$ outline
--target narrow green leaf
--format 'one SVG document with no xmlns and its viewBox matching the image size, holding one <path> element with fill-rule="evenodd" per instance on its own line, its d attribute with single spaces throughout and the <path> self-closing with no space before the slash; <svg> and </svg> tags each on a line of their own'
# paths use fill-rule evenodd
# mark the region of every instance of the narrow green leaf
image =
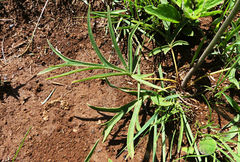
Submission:
<svg viewBox="0 0 240 162">
<path fill-rule="evenodd" d="M 165 121 L 163 120 L 161 121 L 162 131 L 162 135 L 161 133 L 162 137 L 162 161 L 165 162 L 166 162 L 166 155 L 167 157 L 166 148 L 166 138 L 165 125 Z"/>
<path fill-rule="evenodd" d="M 174 23 L 179 23 L 181 18 L 181 16 L 177 9 L 171 5 L 169 4 L 161 4 L 159 5 L 157 6 L 159 7 L 155 7 L 151 5 L 144 7 L 145 10 L 148 14 L 153 15 L 157 17 L 162 20 L 168 21 Z"/>
<path fill-rule="evenodd" d="M 230 154 L 224 151 L 219 147 L 217 147 L 217 151 L 218 150 L 223 154 L 232 162 L 236 161 L 234 160 L 233 160 L 231 156 L 228 155 Z"/>
<path fill-rule="evenodd" d="M 219 139 L 224 146 L 227 151 L 232 155 L 235 161 L 240 161 L 240 156 L 237 155 L 228 144 L 223 141 L 224 140 Z"/>
<path fill-rule="evenodd" d="M 169 159 L 170 159 L 174 158 L 172 156 L 174 152 L 173 153 L 173 148 L 175 140 L 175 136 L 177 131 L 175 128 L 174 130 L 171 141 L 170 146 L 169 153 L 170 151 L 169 157 L 170 155 Z"/>
<path fill-rule="evenodd" d="M 62 67 L 71 66 L 66 63 L 65 63 L 63 64 L 62 64 L 51 66 L 50 67 L 39 72 L 37 75 L 41 75 L 46 73 L 57 69 Z"/>
<path fill-rule="evenodd" d="M 158 111 L 156 111 L 152 117 L 147 121 L 138 133 L 134 136 L 134 140 L 135 140 L 144 132 L 145 132 L 148 127 L 153 123 L 155 119 L 158 115 Z M 125 150 L 127 146 L 123 148 L 117 156 L 118 156 Z"/>
<path fill-rule="evenodd" d="M 159 106 L 163 106 L 167 107 L 175 104 L 172 102 L 166 101 L 165 98 L 164 98 L 159 95 L 155 95 L 157 96 L 151 96 L 151 100 L 154 101 L 152 102 Z"/>
<path fill-rule="evenodd" d="M 132 73 L 134 69 L 133 68 L 133 50 L 132 52 L 133 48 L 132 50 L 133 44 L 133 39 L 132 41 L 133 37 L 133 36 L 137 29 L 139 25 L 138 23 L 137 25 L 135 25 L 133 29 L 129 35 L 128 40 L 128 68 L 130 73 Z"/>
<path fill-rule="evenodd" d="M 190 66 L 193 66 L 194 63 L 199 54 L 206 39 L 206 35 L 205 38 L 204 36 L 198 47 L 194 54 L 194 55 L 190 64 Z"/>
<path fill-rule="evenodd" d="M 112 129 L 117 122 L 127 113 L 137 104 L 135 103 L 136 104 L 125 106 L 124 105 L 124 109 L 114 116 L 111 120 L 106 123 L 106 128 L 105 128 L 103 133 L 104 137 L 103 138 L 103 142 L 105 141 Z"/>
<path fill-rule="evenodd" d="M 93 109 L 97 111 L 106 112 L 110 112 L 114 113 L 119 112 L 128 108 L 134 105 L 137 101 L 138 100 L 135 100 L 125 105 L 118 108 L 111 108 L 97 107 L 89 105 L 88 106 Z"/>
<path fill-rule="evenodd" d="M 93 67 L 78 69 L 74 70 L 64 73 L 62 73 L 62 74 L 47 78 L 47 80 L 54 79 L 54 78 L 58 78 L 69 75 L 79 72 L 90 70 L 100 69 L 104 69 L 106 67 L 101 66 L 99 67 Z"/>
<path fill-rule="evenodd" d="M 106 127 L 103 132 L 103 137 L 104 135 L 103 140 L 104 143 L 110 133 L 115 124 L 124 116 L 125 112 L 123 111 L 120 112 L 114 116 L 111 120 L 107 122 Z"/>
<path fill-rule="evenodd" d="M 74 83 L 86 81 L 94 79 L 100 79 L 114 76 L 129 75 L 129 73 L 119 72 L 121 73 L 107 73 L 95 75 L 87 78 L 83 78 L 83 79 L 73 81 L 72 83 Z"/>
<path fill-rule="evenodd" d="M 166 90 L 158 86 L 147 81 L 141 79 L 136 75 L 131 75 L 132 78 L 140 82 L 141 83 L 153 88 L 163 91 L 167 92 L 166 91 Z"/>
<path fill-rule="evenodd" d="M 182 114 L 180 114 L 180 128 L 178 141 L 177 152 L 180 153 L 183 139 L 184 126 L 184 122 Z"/>
<path fill-rule="evenodd" d="M 114 46 L 115 51 L 116 49 L 116 53 L 117 53 L 120 60 L 124 66 L 127 71 L 127 66 L 122 54 L 120 49 L 117 43 L 115 35 L 112 24 L 112 22 L 110 14 L 111 13 L 108 5 L 107 9 L 108 8 L 107 16 L 108 20 L 108 23 L 110 34 L 112 41 L 112 42 Z"/>
<path fill-rule="evenodd" d="M 101 66 L 100 64 L 96 64 L 83 62 L 77 61 L 66 57 L 59 52 L 61 51 L 56 50 L 52 45 L 48 39 L 47 41 L 49 46 L 55 54 L 59 56 L 63 61 L 65 61 L 67 66 Z M 64 65 L 63 63 L 62 65 Z"/>
<path fill-rule="evenodd" d="M 152 161 L 155 162 L 156 160 L 157 145 L 158 136 L 157 133 L 157 124 L 156 124 L 152 127 L 154 127 L 153 134 L 153 156 L 152 154 L 153 158 Z M 157 118 L 156 116 L 155 123 L 156 123 L 158 119 Z"/>
<path fill-rule="evenodd" d="M 91 150 L 88 155 L 84 161 L 85 162 L 89 162 L 97 146 L 99 142 L 99 139 L 98 139 Z"/>
<path fill-rule="evenodd" d="M 18 154 L 20 151 L 26 139 L 26 138 L 30 132 L 30 131 L 32 128 L 31 126 L 26 133 L 19 146 L 12 160 L 12 162 L 14 162 L 16 159 L 18 155 Z"/>
<path fill-rule="evenodd" d="M 214 15 L 220 14 L 224 11 L 220 10 L 216 10 L 214 11 L 206 12 L 202 12 L 200 15 L 200 17 L 215 16 Z"/>
<path fill-rule="evenodd" d="M 222 93 L 232 107 L 238 112 L 240 112 L 240 107 L 236 101 L 235 101 L 229 96 L 224 93 Z"/>
<path fill-rule="evenodd" d="M 133 113 L 129 126 L 128 130 L 127 141 L 128 153 L 132 159 L 134 156 L 134 136 L 135 128 L 136 120 L 138 119 L 137 115 L 138 116 L 140 109 L 142 105 L 142 100 L 139 100 L 136 104 L 136 106 Z"/>
<path fill-rule="evenodd" d="M 90 18 L 90 5 L 89 7 L 87 17 L 88 32 L 91 44 L 92 44 L 93 48 L 95 51 L 97 55 L 101 61 L 104 65 L 112 68 L 118 71 L 124 71 L 124 70 L 108 62 L 102 54 L 97 46 L 96 42 L 95 42 L 91 27 Z"/>
<path fill-rule="evenodd" d="M 185 114 L 181 107 L 179 107 L 180 109 L 184 124 L 184 126 L 186 129 L 186 134 L 189 138 L 188 139 L 189 144 L 190 142 L 191 147 L 193 147 L 197 156 L 197 160 L 200 161 L 201 161 L 201 158 L 199 157 L 200 155 L 199 151 L 195 142 L 194 136 L 191 129 L 190 124 L 188 122 Z"/>
</svg>

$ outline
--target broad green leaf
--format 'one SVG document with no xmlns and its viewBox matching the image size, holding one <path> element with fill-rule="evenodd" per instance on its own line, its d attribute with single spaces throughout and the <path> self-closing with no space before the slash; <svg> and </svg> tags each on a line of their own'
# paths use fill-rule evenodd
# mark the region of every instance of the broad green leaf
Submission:
<svg viewBox="0 0 240 162">
<path fill-rule="evenodd" d="M 138 120 L 138 115 L 141 107 L 142 105 L 142 100 L 139 100 L 136 104 L 131 120 L 129 125 L 127 139 L 128 154 L 129 154 L 132 159 L 134 156 L 134 135 L 136 123 L 137 118 Z"/>
<path fill-rule="evenodd" d="M 111 38 L 112 40 L 113 46 L 114 44 L 114 49 L 115 49 L 118 56 L 120 60 L 124 66 L 127 71 L 127 66 L 125 61 L 123 57 L 120 49 L 117 43 L 115 35 L 112 24 L 112 21 L 110 15 L 110 10 L 108 5 L 107 9 L 108 8 L 107 16 L 109 29 Z"/>
<path fill-rule="evenodd" d="M 148 14 L 153 15 L 157 17 L 162 20 L 168 21 L 174 23 L 179 23 L 181 19 L 181 15 L 180 14 L 176 8 L 169 4 L 161 4 L 159 5 L 157 6 L 159 7 L 155 7 L 151 5 L 144 7 L 145 10 Z"/>
<path fill-rule="evenodd" d="M 202 154 L 207 155 L 211 155 L 216 151 L 217 147 L 217 142 L 213 139 L 211 137 L 207 137 L 203 139 L 199 142 L 199 149 Z"/>
<path fill-rule="evenodd" d="M 91 150 L 88 155 L 84 161 L 85 162 L 89 162 L 97 146 L 99 142 L 99 139 L 98 139 Z"/>
<path fill-rule="evenodd" d="M 154 49 L 153 50 L 149 55 L 149 56 L 156 55 L 161 52 L 164 52 L 162 53 L 167 54 L 170 50 L 170 49 L 169 45 L 164 45 L 160 47 L 158 47 Z"/>
<path fill-rule="evenodd" d="M 186 41 L 182 40 L 178 40 L 174 42 L 172 46 L 172 47 L 185 45 L 189 45 L 190 44 Z"/>
<path fill-rule="evenodd" d="M 129 73 L 119 72 L 121 73 L 108 73 L 100 74 L 85 78 L 78 80 L 73 81 L 72 83 L 82 82 L 85 81 L 94 79 L 98 79 L 110 77 L 114 76 L 129 75 Z"/>
<path fill-rule="evenodd" d="M 238 80 L 237 80 L 235 76 L 236 70 L 236 68 L 233 68 L 230 72 L 228 77 L 230 82 L 234 84 L 239 90 L 240 88 L 240 84 Z"/>
<path fill-rule="evenodd" d="M 97 107 L 89 105 L 88 106 L 93 109 L 97 111 L 106 112 L 113 112 L 114 113 L 119 112 L 123 110 L 125 110 L 130 107 L 134 105 L 137 101 L 138 100 L 135 100 L 125 105 L 118 108 L 111 108 Z"/>
<path fill-rule="evenodd" d="M 237 102 L 233 100 L 234 99 L 224 93 L 222 93 L 232 107 L 239 113 L 240 111 L 240 107 Z"/>
</svg>

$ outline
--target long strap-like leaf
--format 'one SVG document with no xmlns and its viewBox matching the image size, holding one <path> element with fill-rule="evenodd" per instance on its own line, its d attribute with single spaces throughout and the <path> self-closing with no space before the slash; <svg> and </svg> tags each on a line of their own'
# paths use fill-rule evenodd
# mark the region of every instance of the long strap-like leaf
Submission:
<svg viewBox="0 0 240 162">
<path fill-rule="evenodd" d="M 91 44 L 92 44 L 93 48 L 95 51 L 100 60 L 104 65 L 112 68 L 118 71 L 126 71 L 114 65 L 107 61 L 100 51 L 94 39 L 94 38 L 90 22 L 90 6 L 89 6 L 87 18 L 88 32 Z"/>
<path fill-rule="evenodd" d="M 130 73 L 132 73 L 134 69 L 133 68 L 133 50 L 132 52 L 133 45 L 133 41 L 132 41 L 134 33 L 135 33 L 139 25 L 138 24 L 136 25 L 135 26 L 131 32 L 128 38 L 128 68 Z"/>
<path fill-rule="evenodd" d="M 78 80 L 73 81 L 72 83 L 82 82 L 85 81 L 94 79 L 98 79 L 110 77 L 114 76 L 129 75 L 128 73 L 121 72 L 119 73 L 108 73 L 100 74 L 85 78 Z"/>
<path fill-rule="evenodd" d="M 110 34 L 112 41 L 113 44 L 117 54 L 119 58 L 123 65 L 124 65 L 125 69 L 127 69 L 127 66 L 122 54 L 120 49 L 117 43 L 114 31 L 112 25 L 112 23 L 110 13 L 111 13 L 108 5 L 107 19 L 108 17 L 108 23 Z"/>
<path fill-rule="evenodd" d="M 62 60 L 66 62 L 67 66 L 104 66 L 100 64 L 98 64 L 90 63 L 77 61 L 66 57 L 63 55 L 57 50 L 56 50 L 50 42 L 51 41 L 47 40 L 49 46 L 55 54 L 59 56 Z"/>
</svg>

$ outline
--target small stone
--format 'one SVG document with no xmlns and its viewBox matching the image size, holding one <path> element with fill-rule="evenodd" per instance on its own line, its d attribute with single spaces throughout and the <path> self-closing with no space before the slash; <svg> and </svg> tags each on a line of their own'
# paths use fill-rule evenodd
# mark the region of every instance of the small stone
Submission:
<svg viewBox="0 0 240 162">
<path fill-rule="evenodd" d="M 76 133 L 79 131 L 75 128 L 73 128 L 73 132 Z"/>
<path fill-rule="evenodd" d="M 47 111 L 43 111 L 42 117 L 44 121 L 48 121 L 49 118 L 47 114 Z"/>
</svg>

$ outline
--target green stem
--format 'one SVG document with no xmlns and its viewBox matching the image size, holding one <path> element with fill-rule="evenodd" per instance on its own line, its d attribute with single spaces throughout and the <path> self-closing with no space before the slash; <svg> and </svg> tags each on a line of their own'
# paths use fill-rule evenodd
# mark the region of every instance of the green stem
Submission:
<svg viewBox="0 0 240 162">
<path fill-rule="evenodd" d="M 170 47 L 171 49 L 171 51 L 174 63 L 176 74 L 177 82 L 179 79 L 178 69 L 177 65 L 176 60 L 173 49 L 172 50 L 172 46 Z"/>
<path fill-rule="evenodd" d="M 237 13 L 239 9 L 240 4 L 240 0 L 237 0 L 234 7 L 231 12 L 230 14 L 224 22 L 219 30 L 206 49 L 203 53 L 201 57 L 200 57 L 198 61 L 190 70 L 186 75 L 181 85 L 182 88 L 185 88 L 188 82 L 191 78 L 194 73 L 194 71 L 195 73 L 204 61 L 205 59 L 210 53 L 213 49 L 216 44 L 219 40 L 222 35 L 229 25 L 234 17 Z"/>
</svg>

